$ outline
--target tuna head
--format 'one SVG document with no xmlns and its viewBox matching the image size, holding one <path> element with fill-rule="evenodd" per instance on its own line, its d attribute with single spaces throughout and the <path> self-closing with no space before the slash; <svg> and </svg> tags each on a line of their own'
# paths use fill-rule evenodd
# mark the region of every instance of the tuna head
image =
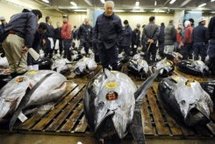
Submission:
<svg viewBox="0 0 215 144">
<path fill-rule="evenodd" d="M 5 85 L 0 91 L 0 110 L 1 108 L 0 115 L 0 120 L 2 119 L 8 114 L 12 112 L 16 109 L 24 95 L 26 94 L 27 90 L 29 90 L 30 84 L 30 80 L 25 76 L 18 76 Z"/>
<path fill-rule="evenodd" d="M 152 66 L 151 71 L 154 72 L 158 70 L 160 70 L 160 74 L 158 74 L 162 77 L 166 77 L 170 75 L 171 75 L 174 70 L 174 63 L 166 58 L 158 62 L 154 65 Z"/>
<path fill-rule="evenodd" d="M 118 72 L 112 72 L 105 69 L 105 74 L 101 74 L 97 76 L 93 81 L 88 84 L 86 94 L 84 98 L 85 112 L 88 122 L 92 129 L 98 134 L 102 137 L 109 136 L 116 133 L 118 134 L 119 138 L 124 138 L 127 133 L 127 129 L 132 120 L 135 105 L 135 101 L 134 94 L 136 90 L 136 86 L 129 77 L 122 73 Z"/>
<path fill-rule="evenodd" d="M 210 118 L 210 114 L 213 110 L 213 103 L 209 95 L 205 92 L 197 81 L 190 81 L 185 78 L 176 76 L 175 76 L 164 79 L 160 84 L 159 87 L 159 92 L 162 99 L 164 99 L 165 103 L 169 106 L 170 106 L 167 110 L 171 109 L 176 112 L 174 115 L 177 113 L 177 116 L 174 117 L 181 117 L 178 119 L 180 119 L 188 126 L 193 126 L 201 123 L 203 124 L 207 123 Z"/>
<path fill-rule="evenodd" d="M 186 80 L 188 81 L 180 81 L 178 84 L 178 90 L 177 88 L 175 92 L 176 100 L 177 100 L 180 107 L 180 109 L 184 117 L 185 123 L 190 126 L 194 125 L 205 120 L 211 119 L 209 118 L 210 114 L 213 110 L 213 103 L 210 97 L 202 88 L 200 84 L 196 81 L 190 81 Z"/>
</svg>

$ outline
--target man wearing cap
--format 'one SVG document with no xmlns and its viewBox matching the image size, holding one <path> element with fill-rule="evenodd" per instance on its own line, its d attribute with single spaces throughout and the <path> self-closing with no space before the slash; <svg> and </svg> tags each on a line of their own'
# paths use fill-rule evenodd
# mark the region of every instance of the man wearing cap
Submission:
<svg viewBox="0 0 215 144">
<path fill-rule="evenodd" d="M 71 54 L 72 38 L 72 28 L 68 21 L 68 17 L 69 16 L 65 15 L 63 17 L 63 25 L 61 29 L 61 35 L 64 51 L 64 58 L 68 58 L 67 59 L 69 63 L 72 59 L 71 58 Z"/>
<path fill-rule="evenodd" d="M 10 68 L 11 72 L 12 73 L 16 75 L 25 73 L 27 70 L 27 52 L 30 47 L 31 49 L 34 40 L 34 36 L 36 32 L 38 23 L 38 20 L 42 17 L 42 13 L 38 10 L 31 10 L 33 11 L 21 13 L 14 15 L 6 26 L 4 31 L 9 33 L 5 40 L 4 40 L 2 45 L 5 52 L 5 54 L 9 63 Z"/>
<path fill-rule="evenodd" d="M 199 25 L 193 29 L 192 37 L 193 41 L 194 58 L 196 60 L 198 60 L 200 56 L 201 58 L 202 59 L 200 60 L 205 61 L 206 54 L 207 50 L 206 46 L 208 42 L 207 33 L 207 28 L 205 27 L 206 21 L 204 18 L 200 18 L 199 21 Z"/>
<path fill-rule="evenodd" d="M 98 51 L 101 63 L 104 68 L 106 68 L 116 70 L 118 69 L 118 63 L 117 65 L 118 59 L 118 54 L 117 43 L 119 43 L 119 39 L 121 35 L 122 29 L 122 25 L 121 20 L 118 16 L 113 13 L 114 3 L 113 1 L 106 1 L 104 5 L 105 12 L 98 17 L 96 23 L 93 34 L 93 39 L 94 43 L 96 41 L 97 43 Z"/>
</svg>

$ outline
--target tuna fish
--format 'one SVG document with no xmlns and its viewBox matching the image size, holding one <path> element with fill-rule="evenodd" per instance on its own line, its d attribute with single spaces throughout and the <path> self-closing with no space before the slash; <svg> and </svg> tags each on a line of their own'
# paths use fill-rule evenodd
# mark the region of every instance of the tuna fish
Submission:
<svg viewBox="0 0 215 144">
<path fill-rule="evenodd" d="M 128 65 L 128 70 L 133 73 L 137 75 L 140 75 L 142 77 L 146 77 L 148 74 L 149 70 L 149 66 L 147 62 L 148 61 L 145 61 L 142 54 L 137 54 L 135 55 L 129 60 Z"/>
<path fill-rule="evenodd" d="M 0 67 L 7 68 L 9 67 L 9 65 L 8 61 L 6 57 L 1 57 L 0 55 Z"/>
<path fill-rule="evenodd" d="M 53 63 L 51 69 L 57 72 L 62 74 L 66 74 L 70 73 L 70 69 L 67 63 L 66 59 L 60 58 L 55 58 L 57 59 L 53 59 Z"/>
<path fill-rule="evenodd" d="M 178 66 L 179 70 L 185 73 L 194 75 L 199 76 L 208 75 L 210 73 L 209 70 L 208 66 L 202 61 L 198 60 L 197 61 L 191 60 L 184 60 L 182 61 L 178 64 Z"/>
<path fill-rule="evenodd" d="M 190 127 L 195 126 L 200 124 L 204 125 L 210 122 L 210 115 L 213 111 L 213 103 L 208 93 L 203 90 L 199 82 L 195 81 L 191 81 L 185 78 L 177 76 L 174 76 L 163 79 L 159 84 L 158 93 L 161 101 L 164 105 L 164 108 L 180 123 Z"/>
<path fill-rule="evenodd" d="M 141 106 L 145 95 L 147 90 L 152 84 L 154 80 L 157 76 L 159 72 L 155 73 L 145 81 L 141 87 L 137 89 L 137 88 L 133 81 L 126 75 L 120 72 L 114 71 L 110 71 L 105 68 L 104 72 L 97 75 L 88 83 L 85 95 L 84 96 L 84 105 L 85 115 L 88 123 L 90 127 L 95 134 L 98 139 L 107 139 L 113 136 L 119 137 L 117 138 L 122 139 L 127 135 L 129 129 L 133 137 L 137 144 L 144 144 L 144 137 L 141 117 L 140 112 Z"/>
<path fill-rule="evenodd" d="M 74 69 L 74 73 L 77 75 L 82 75 L 90 72 L 91 71 L 95 70 L 97 68 L 97 64 L 93 58 L 91 58 L 83 57 L 83 58 L 79 60 L 76 64 Z"/>
<path fill-rule="evenodd" d="M 11 120 L 10 129 L 12 128 L 14 123 L 15 123 L 16 119 L 22 111 L 31 106 L 31 107 L 38 106 L 45 104 L 58 99 L 58 98 L 62 96 L 66 89 L 66 82 L 65 84 L 66 79 L 64 76 L 56 72 L 52 71 L 45 70 L 43 71 L 30 71 L 23 75 L 17 77 L 13 79 L 4 86 L 0 91 L 0 121 L 8 115 L 13 115 L 12 119 Z"/>
<path fill-rule="evenodd" d="M 166 77 L 172 75 L 172 74 L 174 70 L 174 63 L 166 58 L 158 62 L 151 66 L 150 70 L 151 72 L 152 73 L 160 69 L 161 69 L 160 72 L 159 76 L 162 77 Z"/>
</svg>

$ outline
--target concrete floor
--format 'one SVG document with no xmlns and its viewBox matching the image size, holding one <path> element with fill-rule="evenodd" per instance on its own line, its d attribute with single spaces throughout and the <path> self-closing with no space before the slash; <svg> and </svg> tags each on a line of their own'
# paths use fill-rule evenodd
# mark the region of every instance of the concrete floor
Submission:
<svg viewBox="0 0 215 144">
<path fill-rule="evenodd" d="M 26 135 L 22 134 L 0 134 L 0 144 L 95 144 L 95 141 L 93 137 L 80 137 L 66 136 L 62 136 L 44 135 L 38 135 L 30 134 Z M 215 139 L 207 140 L 180 140 L 158 139 L 149 139 L 145 141 L 148 144 L 215 144 Z M 125 142 L 128 144 L 132 144 L 129 142 L 129 143 Z"/>
</svg>

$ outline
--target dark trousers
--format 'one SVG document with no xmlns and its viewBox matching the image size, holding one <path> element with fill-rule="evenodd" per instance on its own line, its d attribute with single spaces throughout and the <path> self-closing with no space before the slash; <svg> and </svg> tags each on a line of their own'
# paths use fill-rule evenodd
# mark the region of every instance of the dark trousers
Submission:
<svg viewBox="0 0 215 144">
<path fill-rule="evenodd" d="M 199 56 L 201 56 L 201 60 L 204 61 L 205 61 L 205 58 L 207 54 L 205 53 L 207 53 L 206 44 L 203 42 L 197 42 L 199 43 L 194 43 L 193 45 L 194 55 L 194 59 L 197 60 L 199 59 Z"/>
<path fill-rule="evenodd" d="M 185 44 L 181 51 L 182 55 L 183 55 L 183 59 L 192 59 L 193 50 L 192 45 L 193 44 Z"/>
<path fill-rule="evenodd" d="M 146 52 L 147 50 L 146 55 L 146 59 L 148 62 L 152 61 L 150 62 L 155 62 L 156 58 L 156 53 L 157 51 L 156 44 L 151 44 L 150 48 L 148 43 L 146 46 L 147 46 L 147 48 Z"/>
<path fill-rule="evenodd" d="M 51 43 L 49 39 L 47 37 L 44 51 L 45 55 L 45 57 L 53 58 L 52 57 L 53 53 L 53 49 L 51 47 Z"/>
<path fill-rule="evenodd" d="M 159 42 L 159 55 L 162 57 L 164 57 L 164 42 Z"/>
<path fill-rule="evenodd" d="M 215 75 L 215 57 L 211 58 L 211 56 L 209 59 L 208 66 L 211 71 L 212 75 Z"/>
<path fill-rule="evenodd" d="M 119 53 L 123 52 L 124 51 L 126 55 L 126 56 L 130 56 L 131 53 L 130 46 L 119 46 Z"/>
<path fill-rule="evenodd" d="M 135 55 L 137 52 L 138 44 L 134 44 L 133 42 L 132 47 L 132 55 Z"/>
<path fill-rule="evenodd" d="M 102 47 L 101 49 L 101 47 L 98 49 L 99 53 L 99 58 L 104 69 L 105 68 L 110 69 L 111 66 L 112 70 L 118 70 L 118 63 L 117 65 L 118 59 L 118 50 L 116 46 L 115 46 L 109 49 L 105 49 L 105 47 Z"/>
<path fill-rule="evenodd" d="M 85 41 L 80 41 L 80 48 L 84 47 L 85 53 L 88 54 L 89 52 L 90 47 L 90 43 Z"/>
<path fill-rule="evenodd" d="M 67 58 L 70 62 L 71 60 L 71 51 L 72 41 L 70 40 L 63 40 L 62 43 L 63 43 L 64 53 L 64 58 Z"/>
</svg>

